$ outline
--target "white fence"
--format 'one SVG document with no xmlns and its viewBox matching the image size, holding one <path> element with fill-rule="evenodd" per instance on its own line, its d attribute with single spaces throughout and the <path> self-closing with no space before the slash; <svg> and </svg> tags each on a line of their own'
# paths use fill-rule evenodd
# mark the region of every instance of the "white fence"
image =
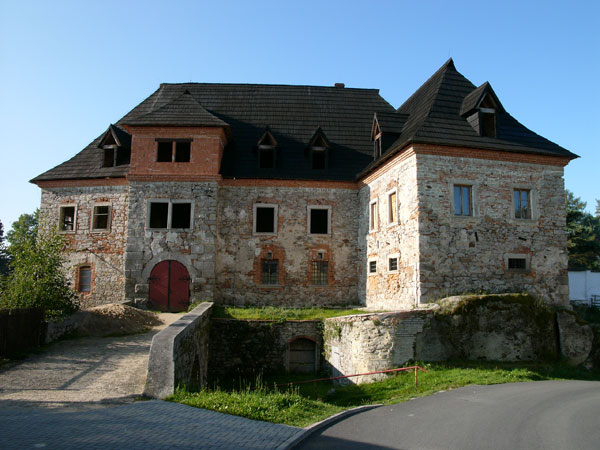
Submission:
<svg viewBox="0 0 600 450">
<path fill-rule="evenodd" d="M 569 271 L 568 275 L 569 281 L 570 301 L 584 301 L 589 305 L 591 305 L 591 299 L 593 295 L 600 296 L 600 272 L 582 271 Z"/>
</svg>

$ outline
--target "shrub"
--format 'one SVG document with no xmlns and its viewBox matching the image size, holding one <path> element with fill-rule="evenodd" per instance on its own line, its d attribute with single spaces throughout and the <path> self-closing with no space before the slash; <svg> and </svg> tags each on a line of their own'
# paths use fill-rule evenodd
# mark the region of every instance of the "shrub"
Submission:
<svg viewBox="0 0 600 450">
<path fill-rule="evenodd" d="M 63 238 L 54 232 L 41 230 L 36 239 L 26 240 L 20 243 L 18 251 L 12 251 L 11 274 L 3 280 L 0 286 L 0 308 L 4 309 L 38 307 L 45 307 L 47 319 L 57 319 L 78 309 L 78 297 L 67 280 L 63 271 L 63 260 L 62 251 L 65 245 Z"/>
</svg>

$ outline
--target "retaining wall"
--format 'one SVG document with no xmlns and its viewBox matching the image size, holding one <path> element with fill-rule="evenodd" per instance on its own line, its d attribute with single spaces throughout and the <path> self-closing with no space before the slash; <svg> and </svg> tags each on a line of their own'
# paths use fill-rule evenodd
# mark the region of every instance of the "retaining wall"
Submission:
<svg viewBox="0 0 600 450">
<path fill-rule="evenodd" d="M 201 304 L 190 312 L 155 335 L 151 345 L 144 395 L 157 398 L 164 398 L 173 393 L 178 386 L 187 386 L 191 388 L 197 388 L 203 386 L 206 382 L 207 374 L 210 318 L 212 303 Z"/>
</svg>

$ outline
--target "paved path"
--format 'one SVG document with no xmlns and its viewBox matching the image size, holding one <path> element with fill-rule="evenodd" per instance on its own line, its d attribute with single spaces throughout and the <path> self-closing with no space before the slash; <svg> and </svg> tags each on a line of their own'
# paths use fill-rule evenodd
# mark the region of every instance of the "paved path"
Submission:
<svg viewBox="0 0 600 450">
<path fill-rule="evenodd" d="M 276 449 L 303 429 L 293 427 L 256 421 L 177 404 L 155 400 L 139 402 L 122 406 L 75 412 L 60 412 L 56 409 L 38 408 L 0 408 L 0 449 L 42 448 L 47 449 L 149 449 L 187 449 L 191 448 L 208 449 Z"/>
<path fill-rule="evenodd" d="M 181 316 L 177 314 L 160 314 L 161 319 L 166 323 L 162 327 L 158 327 L 147 333 L 120 337 L 96 338 L 91 337 L 60 341 L 53 344 L 41 354 L 31 356 L 24 360 L 10 366 L 0 368 L 0 408 L 33 406 L 66 408 L 70 410 L 78 410 L 128 402 L 142 394 L 145 381 L 148 357 L 152 337 L 161 329 Z"/>
<path fill-rule="evenodd" d="M 600 449 L 600 382 L 568 381 L 542 381 L 488 386 L 470 386 L 390 406 L 385 406 L 352 416 L 326 429 L 303 443 L 299 449 L 442 449 L 479 450 L 486 449 L 571 450 Z"/>
</svg>

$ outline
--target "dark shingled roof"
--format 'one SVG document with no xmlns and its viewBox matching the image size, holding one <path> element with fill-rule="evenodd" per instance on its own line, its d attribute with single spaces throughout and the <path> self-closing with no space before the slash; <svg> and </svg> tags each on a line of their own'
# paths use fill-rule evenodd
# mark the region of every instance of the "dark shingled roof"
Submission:
<svg viewBox="0 0 600 450">
<path fill-rule="evenodd" d="M 362 177 L 411 143 L 423 143 L 534 154 L 566 157 L 572 159 L 578 156 L 529 130 L 506 112 L 498 100 L 499 108 L 496 114 L 496 137 L 480 136 L 461 113 L 466 96 L 470 97 L 469 102 L 480 99 L 488 90 L 497 99 L 488 83 L 480 86 L 481 91 L 455 69 L 454 62 L 450 59 L 423 84 L 396 112 L 409 115 L 398 139 L 392 144 L 384 148 L 382 157 L 370 163 L 356 178 Z"/>
<path fill-rule="evenodd" d="M 115 128 L 121 133 L 126 133 L 122 125 L 220 126 L 229 127 L 231 139 L 224 153 L 221 169 L 223 177 L 253 178 L 351 180 L 368 172 L 410 143 L 424 143 L 559 156 L 575 158 L 574 154 L 527 129 L 501 108 L 497 113 L 497 138 L 481 137 L 461 114 L 476 105 L 486 92 L 494 92 L 487 83 L 477 88 L 457 71 L 451 58 L 405 102 L 397 111 L 379 95 L 379 90 L 310 86 L 184 83 L 180 84 L 161 84 L 160 88 L 119 121 Z M 129 165 L 102 168 L 102 150 L 98 148 L 100 137 L 82 151 L 69 160 L 35 178 L 31 182 L 46 180 L 119 177 L 127 176 Z M 330 146 L 327 170 L 312 171 L 310 158 L 305 149 L 320 127 Z M 268 128 L 277 142 L 276 169 L 258 169 L 257 142 Z M 383 156 L 373 162 L 372 126 L 376 116 L 383 133 Z"/>
<path fill-rule="evenodd" d="M 209 112 L 194 98 L 187 88 L 182 94 L 168 103 L 161 107 L 139 116 L 133 116 L 129 115 L 127 120 L 121 122 L 127 125 L 146 126 L 216 126 L 221 127 L 228 126 L 228 124 Z"/>
</svg>

